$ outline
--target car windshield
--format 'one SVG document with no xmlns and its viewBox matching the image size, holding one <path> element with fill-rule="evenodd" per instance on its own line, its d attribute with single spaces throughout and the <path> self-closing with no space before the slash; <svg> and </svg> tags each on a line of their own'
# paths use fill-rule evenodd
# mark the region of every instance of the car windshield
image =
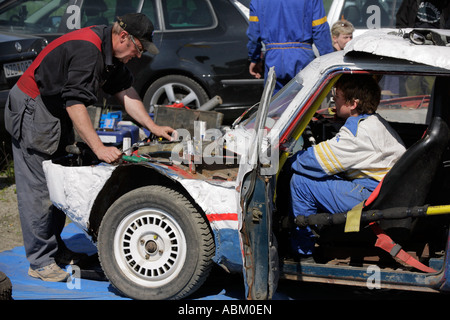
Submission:
<svg viewBox="0 0 450 320">
<path fill-rule="evenodd" d="M 68 31 L 92 25 L 111 24 L 116 20 L 116 17 L 129 12 L 144 12 L 155 24 L 155 29 L 159 30 L 158 20 L 156 19 L 155 0 L 144 1 L 140 0 L 86 0 L 82 1 L 64 0 L 20 0 L 18 1 L 10 1 L 0 6 L 0 28 L 18 33 L 39 33 L 43 34 L 56 33 L 64 33 Z M 65 25 L 61 25 L 61 21 L 65 21 Z"/>
<path fill-rule="evenodd" d="M 0 26 L 11 31 L 22 33 L 44 33 L 57 32 L 62 17 L 66 11 L 70 0 L 26 0 L 12 2 L 0 10 Z"/>
<path fill-rule="evenodd" d="M 297 94 L 303 87 L 301 83 L 301 79 L 297 77 L 292 80 L 281 90 L 273 97 L 269 107 L 265 128 L 269 131 L 272 129 L 287 107 Z M 250 129 L 254 127 L 256 119 L 257 113 L 255 112 L 242 124 L 245 128 Z"/>
</svg>

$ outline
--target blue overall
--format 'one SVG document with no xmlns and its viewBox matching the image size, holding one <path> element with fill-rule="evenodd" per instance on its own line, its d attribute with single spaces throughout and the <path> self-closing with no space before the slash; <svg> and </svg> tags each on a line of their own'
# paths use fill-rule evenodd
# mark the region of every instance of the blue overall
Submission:
<svg viewBox="0 0 450 320">
<path fill-rule="evenodd" d="M 277 81 L 275 92 L 280 89 L 302 69 L 314 59 L 315 55 L 312 49 L 313 42 L 321 55 L 333 52 L 330 31 L 322 1 L 323 0 L 251 0 L 249 26 L 247 33 L 249 40 L 247 47 L 250 61 L 257 62 L 261 60 L 262 42 L 265 46 L 265 79 L 270 68 L 275 65 L 275 72 L 277 76 Z"/>
</svg>

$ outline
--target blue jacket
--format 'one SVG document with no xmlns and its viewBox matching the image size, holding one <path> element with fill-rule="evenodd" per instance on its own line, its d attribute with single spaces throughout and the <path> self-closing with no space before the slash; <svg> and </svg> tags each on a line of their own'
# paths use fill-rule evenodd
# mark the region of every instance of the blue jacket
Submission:
<svg viewBox="0 0 450 320">
<path fill-rule="evenodd" d="M 315 58 L 312 46 L 313 42 L 321 55 L 333 52 L 330 30 L 323 5 L 322 0 L 251 0 L 250 7 L 249 27 L 247 33 L 249 40 L 247 47 L 250 60 L 255 63 L 261 59 L 262 42 L 266 47 L 265 62 L 265 73 L 266 77 L 270 67 L 275 66 L 275 72 L 280 83 L 285 84 L 310 62 Z"/>
</svg>

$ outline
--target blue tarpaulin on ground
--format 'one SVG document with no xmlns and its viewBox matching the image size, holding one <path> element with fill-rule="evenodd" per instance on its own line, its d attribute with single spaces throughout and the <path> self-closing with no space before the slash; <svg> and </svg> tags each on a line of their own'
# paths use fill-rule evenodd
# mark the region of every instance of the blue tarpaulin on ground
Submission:
<svg viewBox="0 0 450 320">
<path fill-rule="evenodd" d="M 83 279 L 74 280 L 67 282 L 47 282 L 28 276 L 29 264 L 25 256 L 25 251 L 23 245 L 10 250 L 0 252 L 0 271 L 4 272 L 11 280 L 13 287 L 12 296 L 14 300 L 129 300 L 129 298 L 122 295 L 106 280 L 102 281 Z M 213 271 L 205 283 L 195 292 L 190 296 L 186 298 L 189 300 L 245 300 L 245 293 L 243 281 L 241 275 L 227 273 L 217 266 Z M 97 248 L 77 225 L 71 222 L 64 229 L 61 235 L 68 248 L 76 252 L 84 252 L 90 256 L 97 254 Z M 295 295 L 290 289 L 288 294 L 284 288 L 277 292 L 273 298 L 275 300 L 292 300 Z"/>
<path fill-rule="evenodd" d="M 101 281 L 82 279 L 74 280 L 67 282 L 46 282 L 28 276 L 28 272 L 29 264 L 25 256 L 24 247 L 17 247 L 12 250 L 0 252 L 0 270 L 4 272 L 11 280 L 13 287 L 13 300 L 53 300 L 57 299 L 68 300 L 125 300 L 129 298 L 123 296 L 107 281 Z M 243 285 L 239 277 L 233 276 L 226 279 L 215 279 L 210 276 L 212 282 L 208 282 L 189 298 L 191 299 L 212 300 L 244 299 L 244 292 Z M 75 224 L 71 223 L 65 227 L 62 236 L 67 246 L 72 250 L 78 252 L 82 252 L 92 255 L 97 252 L 97 248 Z M 231 283 L 228 279 L 232 279 Z"/>
<path fill-rule="evenodd" d="M 97 281 L 81 279 L 79 285 L 74 282 L 46 282 L 28 276 L 29 264 L 25 256 L 25 251 L 23 246 L 17 247 L 12 250 L 6 251 L 0 253 L 0 270 L 4 272 L 11 280 L 13 287 L 13 300 L 35 300 L 72 299 L 76 300 L 97 299 L 127 299 L 117 293 L 108 281 Z M 64 240 L 68 247 L 75 251 L 87 253 L 89 255 L 95 254 L 97 249 L 78 227 L 72 223 L 65 228 L 62 234 Z"/>
<path fill-rule="evenodd" d="M 55 283 L 42 281 L 28 276 L 29 264 L 25 256 L 24 247 L 17 247 L 11 250 L 0 252 L 0 268 L 10 279 L 13 286 L 12 295 L 14 300 L 125 300 L 131 300 L 123 296 L 107 281 L 80 279 L 78 284 L 74 281 L 66 283 L 62 282 Z M 409 293 L 394 290 L 392 295 L 380 290 L 355 289 L 351 287 L 310 284 L 294 281 L 285 281 L 279 282 L 277 292 L 273 295 L 273 300 L 349 299 L 361 298 L 365 299 L 372 298 L 392 299 L 396 300 L 411 297 L 425 299 L 436 299 L 449 296 L 444 295 Z M 241 274 L 230 274 L 223 271 L 220 267 L 216 266 L 206 281 L 199 289 L 185 300 L 198 301 L 226 300 L 220 303 L 237 303 L 237 300 L 245 300 L 245 291 Z M 62 236 L 67 246 L 73 251 L 82 252 L 92 255 L 97 254 L 97 248 L 75 224 L 71 223 L 65 227 Z M 287 305 L 283 304 L 283 308 Z"/>
</svg>

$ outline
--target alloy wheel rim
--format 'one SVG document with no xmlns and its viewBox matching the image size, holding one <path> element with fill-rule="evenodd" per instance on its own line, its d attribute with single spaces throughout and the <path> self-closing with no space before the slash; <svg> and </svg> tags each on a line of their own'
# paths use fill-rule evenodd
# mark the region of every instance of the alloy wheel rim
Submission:
<svg viewBox="0 0 450 320">
<path fill-rule="evenodd" d="M 156 209 L 147 208 L 138 210 L 125 217 L 120 223 L 114 236 L 114 255 L 117 262 L 124 275 L 135 283 L 147 287 L 158 287 L 167 284 L 177 276 L 183 267 L 186 259 L 186 241 L 184 233 L 181 227 L 175 219 L 169 213 Z"/>
</svg>

